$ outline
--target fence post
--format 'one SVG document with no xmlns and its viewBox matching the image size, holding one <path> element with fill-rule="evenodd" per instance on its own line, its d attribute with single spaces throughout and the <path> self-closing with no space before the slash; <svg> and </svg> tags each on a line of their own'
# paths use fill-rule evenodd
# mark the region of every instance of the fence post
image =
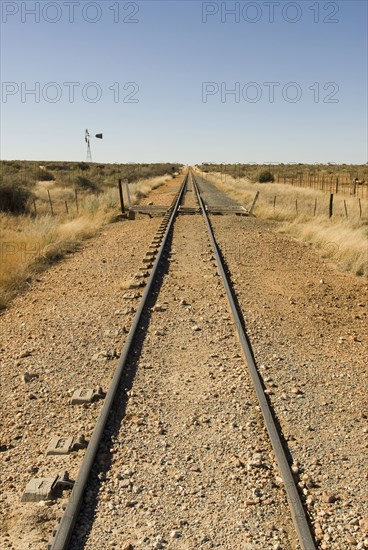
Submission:
<svg viewBox="0 0 368 550">
<path fill-rule="evenodd" d="M 275 194 L 273 202 L 273 207 L 275 211 L 276 201 L 277 198 Z"/>
<path fill-rule="evenodd" d="M 52 202 L 50 192 L 51 191 L 47 190 L 49 201 L 51 211 L 51 215 L 54 216 L 54 214 Z"/>
<path fill-rule="evenodd" d="M 346 202 L 344 199 L 344 206 L 346 218 L 348 218 L 348 214 Z"/>
<path fill-rule="evenodd" d="M 314 217 L 316 216 L 317 204 L 317 198 L 315 198 L 314 209 Z"/>
<path fill-rule="evenodd" d="M 66 213 L 69 214 L 68 205 L 66 199 L 65 201 Z"/>
<path fill-rule="evenodd" d="M 78 196 L 78 192 L 76 188 L 75 190 L 75 196 L 76 210 L 78 214 L 79 212 Z"/>
<path fill-rule="evenodd" d="M 339 179 L 340 178 L 336 177 L 336 195 L 338 193 Z"/>
<path fill-rule="evenodd" d="M 257 192 L 254 199 L 250 209 L 249 211 L 249 215 L 251 215 L 257 201 L 260 193 L 258 190 Z"/>
<path fill-rule="evenodd" d="M 120 199 L 121 211 L 123 215 L 125 213 L 125 209 L 123 195 L 122 185 L 122 181 L 120 178 L 118 181 L 119 189 L 119 193 Z"/>
<path fill-rule="evenodd" d="M 33 199 L 33 203 L 34 211 L 35 216 L 37 216 L 36 200 L 37 199 Z"/>
<path fill-rule="evenodd" d="M 126 188 L 128 204 L 129 210 L 131 207 L 131 203 L 129 187 L 129 183 L 128 179 L 125 179 L 124 182 L 126 186 Z"/>
<path fill-rule="evenodd" d="M 329 205 L 329 218 L 331 218 L 333 214 L 333 195 L 331 192 L 330 196 Z"/>
<path fill-rule="evenodd" d="M 298 201 L 296 198 L 295 201 L 296 213 L 298 213 Z"/>
</svg>

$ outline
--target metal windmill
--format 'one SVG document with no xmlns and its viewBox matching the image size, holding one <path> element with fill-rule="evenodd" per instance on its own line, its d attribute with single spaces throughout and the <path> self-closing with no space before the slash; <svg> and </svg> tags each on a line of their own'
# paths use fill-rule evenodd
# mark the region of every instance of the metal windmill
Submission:
<svg viewBox="0 0 368 550">
<path fill-rule="evenodd" d="M 88 129 L 86 129 L 85 134 L 85 141 L 87 144 L 87 162 L 92 162 L 92 158 L 90 142 L 91 136 L 89 133 Z M 94 136 L 94 137 L 99 139 L 103 139 L 103 134 L 101 133 L 99 133 Z"/>
</svg>

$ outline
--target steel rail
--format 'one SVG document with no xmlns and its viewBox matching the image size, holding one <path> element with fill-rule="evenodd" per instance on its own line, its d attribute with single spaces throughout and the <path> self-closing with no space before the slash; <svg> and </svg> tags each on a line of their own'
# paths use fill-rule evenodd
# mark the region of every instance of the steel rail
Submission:
<svg viewBox="0 0 368 550">
<path fill-rule="evenodd" d="M 64 513 L 59 523 L 53 533 L 53 538 L 48 545 L 48 550 L 67 550 L 79 513 L 83 500 L 85 490 L 104 431 L 119 385 L 137 329 L 138 329 L 142 314 L 147 301 L 150 296 L 153 284 L 155 280 L 168 236 L 173 225 L 188 179 L 188 173 L 184 178 L 183 182 L 180 188 L 173 206 L 170 207 L 171 215 L 153 266 L 138 308 L 118 362 L 98 419 L 81 465 Z"/>
<path fill-rule="evenodd" d="M 234 300 L 229 282 L 223 264 L 212 226 L 207 213 L 204 202 L 201 196 L 195 176 L 191 172 L 192 183 L 196 193 L 209 234 L 215 258 L 216 265 L 224 285 L 228 301 L 241 345 L 247 362 L 249 372 L 252 379 L 253 383 L 264 420 L 270 439 L 285 488 L 293 522 L 302 550 L 316 550 L 316 546 L 300 496 L 273 416 L 272 411 L 263 388 L 262 382 L 246 335 Z"/>
</svg>

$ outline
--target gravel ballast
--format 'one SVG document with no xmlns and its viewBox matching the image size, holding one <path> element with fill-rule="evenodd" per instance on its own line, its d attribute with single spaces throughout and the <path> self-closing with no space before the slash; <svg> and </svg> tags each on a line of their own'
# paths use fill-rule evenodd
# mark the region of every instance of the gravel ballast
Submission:
<svg viewBox="0 0 368 550">
<path fill-rule="evenodd" d="M 175 223 L 172 248 L 156 295 L 142 321 L 142 332 L 147 326 L 147 336 L 136 343 L 118 397 L 118 404 L 98 456 L 71 548 L 174 549 L 214 548 L 287 550 L 299 548 L 279 474 L 235 332 L 221 282 L 216 271 L 203 220 L 199 215 L 180 215 Z M 254 218 L 225 215 L 211 218 L 243 315 L 258 367 L 281 429 L 296 478 L 321 549 L 368 548 L 367 455 L 367 425 L 366 281 L 338 271 L 309 248 L 273 231 L 274 225 Z M 161 219 L 138 216 L 136 220 L 112 224 L 80 249 L 38 276 L 0 317 L 1 389 L 1 441 L 0 548 L 44 550 L 68 492 L 56 501 L 21 503 L 22 492 L 31 478 L 52 475 L 67 471 L 74 480 L 85 452 L 83 448 L 66 456 L 45 456 L 48 443 L 53 436 L 90 437 L 102 404 L 102 398 L 88 405 L 70 405 L 73 392 L 79 388 L 107 389 L 139 301 L 140 289 L 128 289 L 132 276 L 138 272 Z M 179 184 L 175 179 L 151 194 L 146 202 L 170 204 Z M 209 184 L 201 184 L 208 203 L 235 205 Z M 195 206 L 192 193 L 186 194 L 185 206 Z"/>
</svg>

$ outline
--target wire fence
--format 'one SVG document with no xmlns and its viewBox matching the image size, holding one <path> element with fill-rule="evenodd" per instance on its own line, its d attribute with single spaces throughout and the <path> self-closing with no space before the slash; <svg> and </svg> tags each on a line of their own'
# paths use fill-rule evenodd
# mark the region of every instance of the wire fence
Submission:
<svg viewBox="0 0 368 550">
<path fill-rule="evenodd" d="M 275 182 L 304 188 L 308 188 L 328 193 L 341 194 L 363 198 L 368 198 L 368 181 L 360 180 L 357 177 L 352 179 L 346 175 L 341 176 L 320 174 L 305 174 L 305 173 L 292 177 L 286 175 L 281 172 L 275 172 Z"/>
<path fill-rule="evenodd" d="M 347 170 L 343 169 L 339 170 L 337 166 L 328 174 L 327 167 L 320 169 L 306 166 L 298 171 L 297 167 L 289 165 L 280 165 L 230 164 L 223 163 L 219 164 L 210 163 L 212 164 L 202 164 L 199 167 L 203 174 L 210 172 L 216 172 L 220 173 L 222 182 L 226 182 L 228 175 L 239 182 L 243 176 L 256 183 L 261 171 L 268 171 L 274 178 L 274 182 L 299 187 L 306 188 L 331 194 L 331 193 L 351 196 L 363 199 L 368 199 L 368 182 L 367 169 L 365 165 L 358 165 Z"/>
</svg>

